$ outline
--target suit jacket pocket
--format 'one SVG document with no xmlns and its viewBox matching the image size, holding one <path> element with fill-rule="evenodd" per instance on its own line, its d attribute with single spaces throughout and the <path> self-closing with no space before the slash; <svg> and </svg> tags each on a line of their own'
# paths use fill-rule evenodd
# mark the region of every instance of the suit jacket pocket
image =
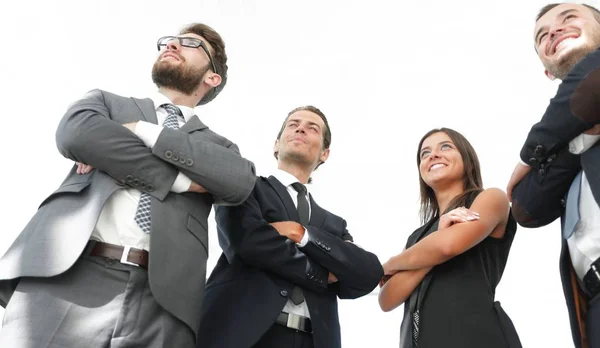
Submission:
<svg viewBox="0 0 600 348">
<path fill-rule="evenodd" d="M 71 193 L 78 193 L 90 185 L 90 181 L 86 182 L 82 182 L 63 185 L 60 187 L 50 195 L 39 205 L 38 209 L 55 198 L 61 195 Z"/>
<path fill-rule="evenodd" d="M 192 214 L 188 214 L 187 229 L 190 232 L 197 238 L 204 248 L 208 258 L 208 230 L 206 221 L 202 222 L 195 218 Z"/>
</svg>

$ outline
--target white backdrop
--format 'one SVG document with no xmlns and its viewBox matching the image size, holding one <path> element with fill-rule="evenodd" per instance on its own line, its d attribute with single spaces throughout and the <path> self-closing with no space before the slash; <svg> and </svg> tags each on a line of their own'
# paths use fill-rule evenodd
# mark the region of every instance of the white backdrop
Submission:
<svg viewBox="0 0 600 348">
<path fill-rule="evenodd" d="M 5 156 L 0 174 L 4 195 L 0 223 L 0 255 L 6 250 L 36 210 L 39 203 L 59 185 L 72 163 L 59 155 L 54 144 L 54 130 L 69 104 L 91 89 L 99 88 L 123 95 L 143 97 L 155 89 L 149 74 L 156 55 L 156 38 L 176 33 L 184 24 L 197 21 L 211 25 L 225 38 L 230 65 L 228 85 L 216 100 L 196 111 L 205 123 L 238 144 L 244 156 L 254 161 L 259 174 L 267 175 L 277 166 L 271 152 L 276 134 L 288 111 L 299 105 L 314 104 L 328 116 L 333 135 L 330 160 L 315 173 L 314 194 L 321 206 L 346 218 L 357 243 L 377 254 L 382 262 L 402 249 L 408 235 L 418 226 L 418 183 L 415 157 L 419 138 L 431 128 L 445 126 L 459 130 L 471 141 L 480 156 L 485 186 L 505 188 L 529 128 L 540 118 L 558 83 L 548 81 L 534 52 L 532 36 L 535 15 L 545 1 L 430 1 L 402 3 L 381 0 L 361 1 L 284 1 L 270 0 L 158 1 L 39 1 L 2 2 L 0 32 L 4 38 L 0 56 L 1 102 L 4 123 L 0 146 Z M 538 230 L 519 229 L 497 297 L 513 319 L 525 347 L 570 347 L 571 341 L 566 308 L 557 271 L 561 236 L 557 222 Z M 368 297 L 339 303 L 344 347 L 397 347 L 402 308 L 383 314 L 377 306 L 377 290 Z M 209 269 L 215 264 L 220 252 L 211 216 Z"/>
</svg>

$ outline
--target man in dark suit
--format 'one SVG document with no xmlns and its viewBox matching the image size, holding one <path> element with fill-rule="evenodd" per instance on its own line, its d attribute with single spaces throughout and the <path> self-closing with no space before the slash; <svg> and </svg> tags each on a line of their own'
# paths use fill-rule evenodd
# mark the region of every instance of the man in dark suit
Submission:
<svg viewBox="0 0 600 348">
<path fill-rule="evenodd" d="M 227 60 L 223 41 L 217 32 L 203 24 L 191 24 L 175 36 L 162 37 L 157 43 L 159 54 L 152 71 L 152 77 L 159 90 L 146 99 L 127 98 L 98 90 L 92 91 L 69 107 L 56 132 L 56 143 L 61 154 L 77 163 L 57 190 L 43 201 L 38 211 L 0 261 L 0 302 L 6 309 L 0 339 L 0 347 L 184 347 L 195 347 L 205 285 L 208 240 L 207 219 L 213 204 L 241 204 L 252 191 L 256 179 L 253 164 L 241 156 L 235 144 L 210 130 L 195 114 L 194 107 L 212 100 L 224 86 L 227 74 Z"/>
<path fill-rule="evenodd" d="M 562 250 L 560 260 L 560 271 L 570 319 L 573 340 L 576 347 L 600 348 L 600 303 L 597 299 L 600 292 L 600 142 L 600 91 L 600 12 L 592 6 L 566 3 L 546 5 L 539 13 L 534 30 L 534 39 L 536 51 L 545 68 L 546 75 L 551 79 L 558 78 L 562 80 L 556 95 L 551 101 L 541 121 L 533 126 L 521 151 L 522 163 L 518 164 L 508 184 L 507 191 L 512 198 L 512 211 L 517 221 L 524 227 L 539 227 L 550 223 L 560 216 L 562 221 Z"/>
<path fill-rule="evenodd" d="M 368 294 L 375 288 L 384 274 L 378 257 L 354 244 L 352 236 L 347 232 L 345 220 L 319 207 L 309 192 L 310 174 L 328 159 L 331 132 L 324 114 L 312 105 L 292 110 L 284 122 L 275 143 L 274 154 L 278 161 L 278 170 L 271 176 L 258 178 L 252 193 L 244 203 L 235 207 L 216 207 L 216 218 L 220 244 L 224 251 L 207 283 L 200 333 L 204 340 L 197 346 L 203 348 L 294 347 L 341 348 L 340 327 L 338 317 L 337 298 L 352 299 Z M 355 194 L 349 193 L 348 200 Z"/>
</svg>

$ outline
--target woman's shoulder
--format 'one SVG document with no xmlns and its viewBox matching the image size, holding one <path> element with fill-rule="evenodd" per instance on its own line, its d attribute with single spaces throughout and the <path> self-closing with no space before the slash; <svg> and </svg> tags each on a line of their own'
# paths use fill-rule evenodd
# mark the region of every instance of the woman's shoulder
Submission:
<svg viewBox="0 0 600 348">
<path fill-rule="evenodd" d="M 502 189 L 493 187 L 485 189 L 479 192 L 473 201 L 473 205 L 477 205 L 496 206 L 500 209 L 504 210 L 509 207 L 509 203 L 507 195 Z"/>
</svg>

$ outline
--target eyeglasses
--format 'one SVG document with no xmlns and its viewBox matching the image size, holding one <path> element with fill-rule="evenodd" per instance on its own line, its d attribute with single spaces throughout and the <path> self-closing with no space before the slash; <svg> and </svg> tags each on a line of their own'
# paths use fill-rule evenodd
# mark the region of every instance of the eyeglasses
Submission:
<svg viewBox="0 0 600 348">
<path fill-rule="evenodd" d="M 201 47 L 204 50 L 208 57 L 213 71 L 217 74 L 217 71 L 211 55 L 205 43 L 201 40 L 196 38 L 190 37 L 185 37 L 165 36 L 158 39 L 157 44 L 157 48 L 160 52 L 160 50 L 167 47 L 169 43 L 170 43 L 174 40 L 178 40 L 180 45 L 184 47 L 195 48 Z"/>
</svg>

